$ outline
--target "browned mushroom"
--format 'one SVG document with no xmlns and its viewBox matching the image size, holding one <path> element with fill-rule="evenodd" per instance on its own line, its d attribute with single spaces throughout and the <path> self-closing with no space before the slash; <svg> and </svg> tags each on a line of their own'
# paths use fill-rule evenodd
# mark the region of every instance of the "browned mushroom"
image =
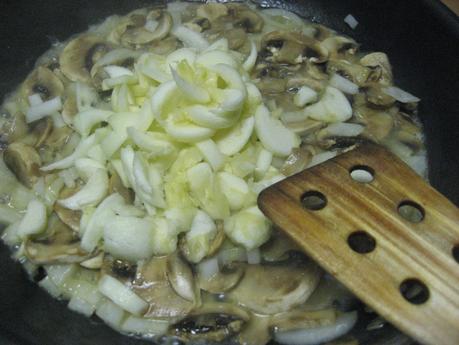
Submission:
<svg viewBox="0 0 459 345">
<path fill-rule="evenodd" d="M 199 6 L 196 11 L 197 18 L 198 17 L 205 18 L 212 22 L 218 19 L 227 15 L 228 13 L 228 9 L 226 5 L 224 4 L 210 2 L 212 3 L 207 3 Z"/>
<path fill-rule="evenodd" d="M 264 22 L 262 17 L 256 12 L 251 9 L 247 6 L 243 4 L 230 3 L 226 5 L 228 11 L 228 15 L 234 27 L 238 27 L 242 28 L 247 32 L 252 33 L 256 33 L 260 32 L 263 28 Z"/>
<path fill-rule="evenodd" d="M 124 186 L 121 179 L 118 174 L 114 170 L 109 180 L 109 194 L 115 193 L 119 193 L 124 199 L 127 204 L 133 204 L 135 196 L 135 194 L 133 190 Z"/>
<path fill-rule="evenodd" d="M 80 223 L 82 212 L 78 210 L 71 210 L 64 207 L 60 203 L 55 203 L 53 207 L 56 214 L 63 223 L 70 227 L 73 231 L 78 232 L 80 227 Z M 58 199 L 64 199 L 73 195 L 80 190 L 77 188 L 66 188 L 66 187 L 61 190 Z"/>
<path fill-rule="evenodd" d="M 386 86 L 392 84 L 393 79 L 392 70 L 389 60 L 386 54 L 381 52 L 375 52 L 366 55 L 360 59 L 360 64 L 371 69 L 376 72 L 375 75 L 377 76 L 376 81 Z"/>
<path fill-rule="evenodd" d="M 29 239 L 25 242 L 24 249 L 26 257 L 32 262 L 36 264 L 76 263 L 84 261 L 98 254 L 99 253 L 90 254 L 81 249 L 78 235 L 76 234 L 56 216 L 51 216 L 48 223 L 48 226 L 45 237 L 40 239 Z"/>
<path fill-rule="evenodd" d="M 218 273 L 208 278 L 203 277 L 201 274 L 198 274 L 197 279 L 199 288 L 205 291 L 212 293 L 222 293 L 230 290 L 237 285 L 242 278 L 244 274 L 246 265 L 241 263 L 232 263 L 222 267 Z"/>
<path fill-rule="evenodd" d="M 92 67 L 96 61 L 108 51 L 110 50 L 110 46 L 100 37 L 92 34 L 79 36 L 68 43 L 60 55 L 60 62 L 61 70 L 66 77 L 72 81 L 78 81 L 90 84 L 92 84 L 90 72 Z"/>
<path fill-rule="evenodd" d="M 53 98 L 62 95 L 64 91 L 64 86 L 61 80 L 49 69 L 40 65 L 39 67 L 30 74 L 22 85 L 21 89 L 23 97 L 27 97 L 33 94 L 39 94 L 42 100 L 45 101 Z"/>
<path fill-rule="evenodd" d="M 16 142 L 9 145 L 7 149 L 4 151 L 3 158 L 6 165 L 21 183 L 30 189 L 35 183 L 40 175 L 41 158 L 34 148 L 26 144 L 20 142 Z"/>
</svg>

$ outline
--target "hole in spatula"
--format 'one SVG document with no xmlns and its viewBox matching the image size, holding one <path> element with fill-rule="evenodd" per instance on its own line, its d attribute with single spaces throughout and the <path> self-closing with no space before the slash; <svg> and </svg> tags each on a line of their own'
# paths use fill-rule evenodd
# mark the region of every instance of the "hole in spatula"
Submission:
<svg viewBox="0 0 459 345">
<path fill-rule="evenodd" d="M 302 204 L 306 209 L 315 211 L 323 209 L 327 204 L 327 200 L 325 196 L 325 195 L 320 192 L 316 191 L 309 191 L 305 193 L 304 193 L 301 199 Z"/>
<path fill-rule="evenodd" d="M 458 244 L 454 246 L 452 250 L 452 255 L 456 262 L 459 263 L 459 244 Z"/>
<path fill-rule="evenodd" d="M 423 304 L 428 300 L 429 296 L 429 291 L 425 284 L 419 280 L 414 278 L 405 280 L 401 283 L 400 288 L 400 292 L 405 299 L 409 302 L 413 304 Z"/>
<path fill-rule="evenodd" d="M 419 205 L 416 203 L 412 201 L 403 201 L 403 202 L 399 204 L 398 209 L 399 214 L 405 219 L 413 223 L 417 223 L 421 222 L 424 218 L 425 213 L 423 208 Z"/>
<path fill-rule="evenodd" d="M 370 235 L 364 231 L 358 231 L 349 235 L 347 241 L 350 248 L 357 253 L 364 254 L 372 252 L 376 246 L 376 240 Z"/>
<path fill-rule="evenodd" d="M 358 165 L 350 169 L 350 175 L 353 180 L 360 183 L 369 183 L 373 181 L 374 179 L 374 170 L 371 168 L 367 166 L 362 165 Z"/>
</svg>

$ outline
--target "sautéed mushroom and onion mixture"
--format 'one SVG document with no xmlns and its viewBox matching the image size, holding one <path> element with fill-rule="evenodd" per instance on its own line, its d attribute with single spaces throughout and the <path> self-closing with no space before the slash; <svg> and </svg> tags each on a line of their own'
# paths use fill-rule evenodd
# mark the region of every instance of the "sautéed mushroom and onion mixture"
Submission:
<svg viewBox="0 0 459 345">
<path fill-rule="evenodd" d="M 294 14 L 280 9 L 260 9 L 242 3 L 175 3 L 162 7 L 141 8 L 123 16 L 114 16 L 63 43 L 56 44 L 38 60 L 34 69 L 1 106 L 0 221 L 6 225 L 2 238 L 33 278 L 38 276 L 38 284 L 56 298 L 68 301 L 68 307 L 89 317 L 94 314 L 119 332 L 157 340 L 174 339 L 179 342 L 229 342 L 256 345 L 274 341 L 284 344 L 325 344 L 348 333 L 357 321 L 352 295 L 299 250 L 282 232 L 275 228 L 256 206 L 257 195 L 267 186 L 349 150 L 368 140 L 388 147 L 425 178 L 426 160 L 420 125 L 416 118 L 418 98 L 395 86 L 390 62 L 384 52 L 361 53 L 358 43 L 323 26 L 306 22 Z"/>
</svg>

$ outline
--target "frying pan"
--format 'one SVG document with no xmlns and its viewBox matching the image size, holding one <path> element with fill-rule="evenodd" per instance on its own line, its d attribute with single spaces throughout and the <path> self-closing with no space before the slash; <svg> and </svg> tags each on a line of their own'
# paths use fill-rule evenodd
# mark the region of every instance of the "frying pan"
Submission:
<svg viewBox="0 0 459 345">
<path fill-rule="evenodd" d="M 419 113 L 424 128 L 429 159 L 429 178 L 433 186 L 458 205 L 459 197 L 459 18 L 436 0 L 381 0 L 377 1 L 355 0 L 312 0 L 294 1 L 266 0 L 257 2 L 262 5 L 281 7 L 295 12 L 309 20 L 324 24 L 354 38 L 361 43 L 364 51 L 383 51 L 388 53 L 394 69 L 396 84 L 421 98 Z M 5 95 L 33 69 L 34 61 L 56 40 L 66 40 L 70 35 L 86 30 L 89 24 L 93 24 L 114 13 L 124 14 L 133 9 L 150 4 L 155 1 L 129 0 L 71 0 L 53 1 L 3 0 L 0 6 L 0 95 Z M 9 249 L 0 244 L 0 344 L 23 345 L 82 345 L 89 344 L 132 345 L 149 344 L 144 341 L 122 336 L 96 320 L 86 318 L 68 310 L 65 304 L 54 299 L 28 279 L 18 263 L 11 261 Z M 354 331 L 361 344 L 411 344 L 414 343 L 389 325 L 374 331 L 365 331 L 368 320 L 364 316 Z M 342 21 L 349 12 L 360 22 L 356 29 L 352 30 Z"/>
</svg>

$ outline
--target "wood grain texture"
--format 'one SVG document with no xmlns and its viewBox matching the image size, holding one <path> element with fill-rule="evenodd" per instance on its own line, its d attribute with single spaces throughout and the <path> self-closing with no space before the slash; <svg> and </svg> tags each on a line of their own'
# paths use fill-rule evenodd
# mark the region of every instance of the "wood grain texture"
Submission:
<svg viewBox="0 0 459 345">
<path fill-rule="evenodd" d="M 259 208 L 279 227 L 289 234 L 316 261 L 380 314 L 402 330 L 423 344 L 442 345 L 459 345 L 459 263 L 454 260 L 451 249 L 459 243 L 459 211 L 457 207 L 426 183 L 399 159 L 381 147 L 373 144 L 366 144 L 354 150 L 284 180 L 263 191 L 258 198 Z M 430 296 L 425 303 L 417 305 L 409 303 L 400 293 L 400 285 L 405 279 L 417 278 L 427 286 Z M 359 229 L 365 231 L 376 239 L 376 248 L 368 254 L 360 254 L 351 250 L 347 242 L 348 236 Z M 397 210 L 400 203 L 407 200 L 414 201 L 422 207 L 425 213 L 424 219 L 418 223 L 412 223 L 401 217 Z M 318 211 L 305 210 L 300 202 L 306 191 L 318 191 L 324 194 L 328 201 L 326 207 Z M 357 165 L 366 165 L 374 170 L 374 180 L 369 183 L 359 183 L 350 177 L 349 171 Z"/>
<path fill-rule="evenodd" d="M 458 15 L 459 15 L 459 0 L 442 0 L 443 3 L 447 6 L 454 12 Z"/>
</svg>

